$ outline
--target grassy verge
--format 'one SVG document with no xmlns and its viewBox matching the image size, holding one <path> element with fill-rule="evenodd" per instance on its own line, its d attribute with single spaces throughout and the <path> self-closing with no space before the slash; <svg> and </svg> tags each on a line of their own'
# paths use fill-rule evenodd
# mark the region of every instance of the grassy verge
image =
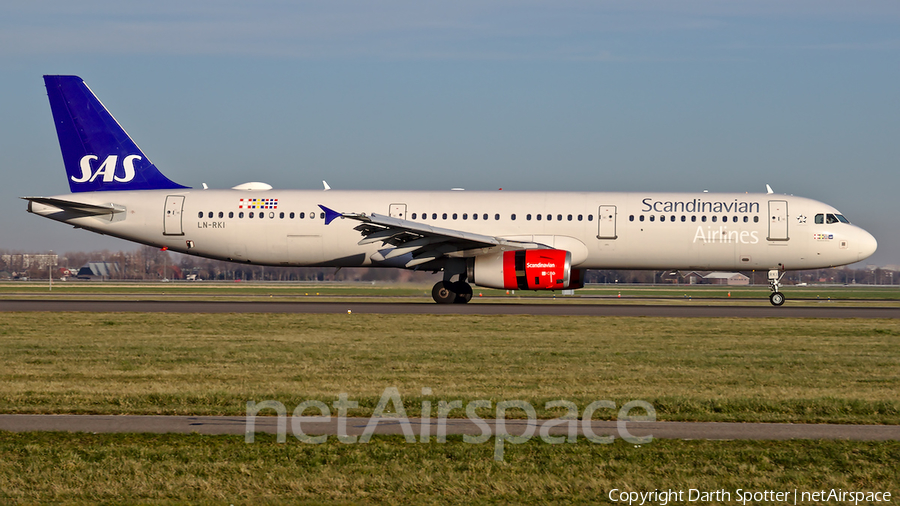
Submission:
<svg viewBox="0 0 900 506">
<path fill-rule="evenodd" d="M 244 414 L 246 401 L 280 400 L 291 410 L 307 398 L 332 403 L 342 391 L 361 404 L 355 415 L 369 415 L 386 387 L 398 387 L 410 416 L 418 415 L 422 400 L 505 400 L 522 399 L 534 404 L 541 416 L 558 416 L 541 409 L 546 401 L 566 399 L 582 408 L 594 400 L 612 400 L 619 405 L 638 398 L 655 405 L 659 420 L 772 421 L 843 423 L 900 423 L 900 322 L 895 320 L 606 318 L 574 317 L 365 315 L 64 313 L 5 313 L 0 321 L 0 413 Z M 433 395 L 422 396 L 423 387 L 432 388 Z"/>
<path fill-rule="evenodd" d="M 736 491 L 799 491 L 839 489 L 847 491 L 890 491 L 895 498 L 900 487 L 897 466 L 900 456 L 900 444 L 827 441 L 750 442 L 658 441 L 638 447 L 619 441 L 608 446 L 580 440 L 577 444 L 550 445 L 539 441 L 508 447 L 505 462 L 493 461 L 491 444 L 466 444 L 457 439 L 444 444 L 406 444 L 401 437 L 376 437 L 367 444 L 345 445 L 334 441 L 320 445 L 307 445 L 294 441 L 277 445 L 272 438 L 260 437 L 255 444 L 245 444 L 241 436 L 157 435 L 103 435 L 48 433 L 0 434 L 0 499 L 17 502 L 214 503 L 320 503 L 324 502 L 389 504 L 552 503 L 605 503 L 612 488 L 626 491 L 683 490 L 687 500 L 688 489 L 730 491 L 732 504 L 738 504 Z"/>
</svg>

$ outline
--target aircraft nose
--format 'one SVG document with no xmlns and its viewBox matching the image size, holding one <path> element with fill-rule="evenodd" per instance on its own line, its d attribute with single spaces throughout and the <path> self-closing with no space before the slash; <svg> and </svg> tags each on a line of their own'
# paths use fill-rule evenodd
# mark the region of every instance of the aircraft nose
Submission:
<svg viewBox="0 0 900 506">
<path fill-rule="evenodd" d="M 877 241 L 871 234 L 864 230 L 860 229 L 860 238 L 858 239 L 859 255 L 857 261 L 861 261 L 871 256 L 877 250 Z"/>
</svg>

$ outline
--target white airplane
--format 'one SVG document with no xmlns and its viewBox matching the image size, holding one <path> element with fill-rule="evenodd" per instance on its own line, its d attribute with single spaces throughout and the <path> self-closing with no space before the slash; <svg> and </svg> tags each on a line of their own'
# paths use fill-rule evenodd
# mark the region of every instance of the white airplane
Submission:
<svg viewBox="0 0 900 506">
<path fill-rule="evenodd" d="M 276 266 L 385 267 L 442 271 L 444 277 L 431 291 L 437 303 L 466 303 L 472 298 L 471 284 L 498 289 L 551 290 L 582 288 L 585 269 L 768 270 L 772 305 L 781 306 L 786 298 L 779 290 L 784 271 L 833 267 L 858 262 L 872 255 L 878 244 L 870 233 L 850 223 L 835 207 L 811 199 L 786 195 L 734 193 L 435 191 L 334 191 L 325 184 L 327 191 L 279 190 L 262 183 L 246 183 L 230 189 L 191 189 L 167 179 L 130 138 L 79 76 L 44 76 L 72 194 L 47 197 L 26 197 L 29 212 L 91 231 L 186 254 L 243 263 Z"/>
</svg>

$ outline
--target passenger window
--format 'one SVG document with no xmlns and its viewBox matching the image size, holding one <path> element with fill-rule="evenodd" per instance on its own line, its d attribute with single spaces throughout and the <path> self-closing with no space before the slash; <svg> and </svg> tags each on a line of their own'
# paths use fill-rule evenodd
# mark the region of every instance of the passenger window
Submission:
<svg viewBox="0 0 900 506">
<path fill-rule="evenodd" d="M 665 215 L 661 215 L 660 217 L 660 221 L 662 222 L 665 222 L 666 218 Z"/>
<path fill-rule="evenodd" d="M 488 220 L 488 214 L 486 213 L 484 213 L 482 217 L 484 221 L 485 220 Z"/>
<path fill-rule="evenodd" d="M 239 212 L 239 218 L 243 218 L 244 217 L 244 213 L 243 212 Z"/>
<path fill-rule="evenodd" d="M 643 222 L 645 220 L 645 216 L 644 215 L 640 215 L 639 220 L 641 222 Z"/>
<path fill-rule="evenodd" d="M 754 223 L 758 223 L 759 219 L 759 217 L 758 216 L 754 216 Z"/>
<path fill-rule="evenodd" d="M 452 218 L 453 220 L 457 220 L 458 216 L 458 214 L 457 213 L 453 213 Z"/>
<path fill-rule="evenodd" d="M 289 215 L 290 220 L 295 218 L 295 214 L 296 213 L 292 212 Z"/>
<path fill-rule="evenodd" d="M 569 214 L 567 217 L 568 222 L 573 220 L 573 215 Z M 633 220 L 633 215 L 632 217 L 632 222 Z"/>
<path fill-rule="evenodd" d="M 500 219 L 500 214 L 495 214 L 495 218 L 494 216 L 495 221 L 499 221 Z"/>
<path fill-rule="evenodd" d="M 633 222 L 634 220 L 634 215 L 630 215 L 629 217 L 629 221 Z M 570 219 L 571 221 L 571 217 L 570 215 Z"/>
<path fill-rule="evenodd" d="M 557 215 L 557 220 L 560 221 L 562 221 L 562 215 L 560 214 Z"/>
<path fill-rule="evenodd" d="M 324 212 L 320 212 L 319 218 L 322 219 L 326 218 L 325 217 L 325 213 Z"/>
<path fill-rule="evenodd" d="M 531 214 L 527 214 L 526 217 L 526 221 L 530 221 L 532 217 L 532 215 Z"/>
<path fill-rule="evenodd" d="M 649 217 L 649 221 L 652 222 L 656 221 L 655 220 L 655 215 L 650 215 Z"/>
<path fill-rule="evenodd" d="M 696 215 L 692 215 L 691 218 L 691 222 L 695 222 L 697 221 L 697 217 Z"/>
<path fill-rule="evenodd" d="M 279 218 L 282 219 L 285 217 L 285 213 L 284 212 L 280 212 L 279 214 Z"/>
<path fill-rule="evenodd" d="M 717 220 L 717 216 L 713 215 L 711 218 L 711 220 L 714 224 Z"/>
<path fill-rule="evenodd" d="M 701 222 L 705 222 L 707 221 L 707 217 L 705 215 L 701 217 Z"/>
<path fill-rule="evenodd" d="M 536 218 L 539 221 L 543 220 L 542 219 L 542 215 L 538 214 L 537 213 Z"/>
<path fill-rule="evenodd" d="M 254 212 L 249 212 L 248 217 L 250 218 L 254 218 Z"/>
<path fill-rule="evenodd" d="M 816 214 L 814 220 L 815 224 L 824 224 L 824 214 Z"/>
<path fill-rule="evenodd" d="M 588 217 L 588 221 L 592 221 L 593 219 L 593 218 L 592 214 L 589 214 Z"/>
<path fill-rule="evenodd" d="M 743 222 L 746 223 L 748 222 L 748 217 L 746 216 L 743 217 Z"/>
<path fill-rule="evenodd" d="M 446 220 L 448 217 L 447 213 L 443 213 L 442 215 L 442 219 Z"/>
<path fill-rule="evenodd" d="M 436 220 L 437 218 L 437 213 L 432 213 L 432 219 Z"/>
<path fill-rule="evenodd" d="M 233 212 L 229 212 L 228 214 L 228 218 L 232 218 L 234 217 L 234 213 Z"/>
<path fill-rule="evenodd" d="M 218 214 L 219 219 L 224 217 L 224 213 L 220 211 Z"/>
<path fill-rule="evenodd" d="M 511 214 L 511 221 L 515 221 L 516 219 L 516 214 L 512 213 L 514 214 Z"/>
<path fill-rule="evenodd" d="M 412 217 L 411 215 L 412 220 L 415 220 L 417 215 L 416 213 L 412 213 Z"/>
<path fill-rule="evenodd" d="M 213 218 L 214 214 L 213 212 L 209 212 L 208 214 L 208 218 Z M 830 214 L 829 216 L 831 216 Z"/>
<path fill-rule="evenodd" d="M 198 218 L 203 218 L 203 214 L 204 214 L 201 210 L 198 214 Z"/>
<path fill-rule="evenodd" d="M 259 218 L 261 219 L 265 217 L 265 213 L 264 212 L 260 212 L 259 214 Z M 270 212 L 270 218 L 274 217 L 274 212 Z"/>
<path fill-rule="evenodd" d="M 299 214 L 299 218 L 302 219 L 306 218 L 305 217 L 305 213 L 304 212 L 300 212 Z"/>
<path fill-rule="evenodd" d="M 579 214 L 577 217 L 578 222 L 579 221 L 583 221 L 583 215 Z"/>
<path fill-rule="evenodd" d="M 672 215 L 671 217 L 671 221 L 674 222 L 676 221 L 676 216 Z"/>
<path fill-rule="evenodd" d="M 315 212 L 310 212 L 312 213 L 308 213 L 310 214 L 308 215 L 310 219 L 315 219 Z"/>
<path fill-rule="evenodd" d="M 463 213 L 462 218 L 464 220 L 466 220 L 468 216 L 467 213 Z M 454 218 L 455 220 L 455 217 Z"/>
<path fill-rule="evenodd" d="M 681 216 L 681 221 L 684 222 L 686 221 L 686 216 L 684 215 Z"/>
</svg>

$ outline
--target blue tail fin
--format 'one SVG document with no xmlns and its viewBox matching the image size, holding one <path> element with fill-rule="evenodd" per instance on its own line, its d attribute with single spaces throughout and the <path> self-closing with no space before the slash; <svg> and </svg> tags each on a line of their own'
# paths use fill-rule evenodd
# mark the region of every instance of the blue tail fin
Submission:
<svg viewBox="0 0 900 506">
<path fill-rule="evenodd" d="M 83 81 L 77 76 L 48 76 L 44 78 L 71 191 L 76 192 L 111 190 L 135 190 L 188 188 L 167 179 L 143 153 Z"/>
</svg>

